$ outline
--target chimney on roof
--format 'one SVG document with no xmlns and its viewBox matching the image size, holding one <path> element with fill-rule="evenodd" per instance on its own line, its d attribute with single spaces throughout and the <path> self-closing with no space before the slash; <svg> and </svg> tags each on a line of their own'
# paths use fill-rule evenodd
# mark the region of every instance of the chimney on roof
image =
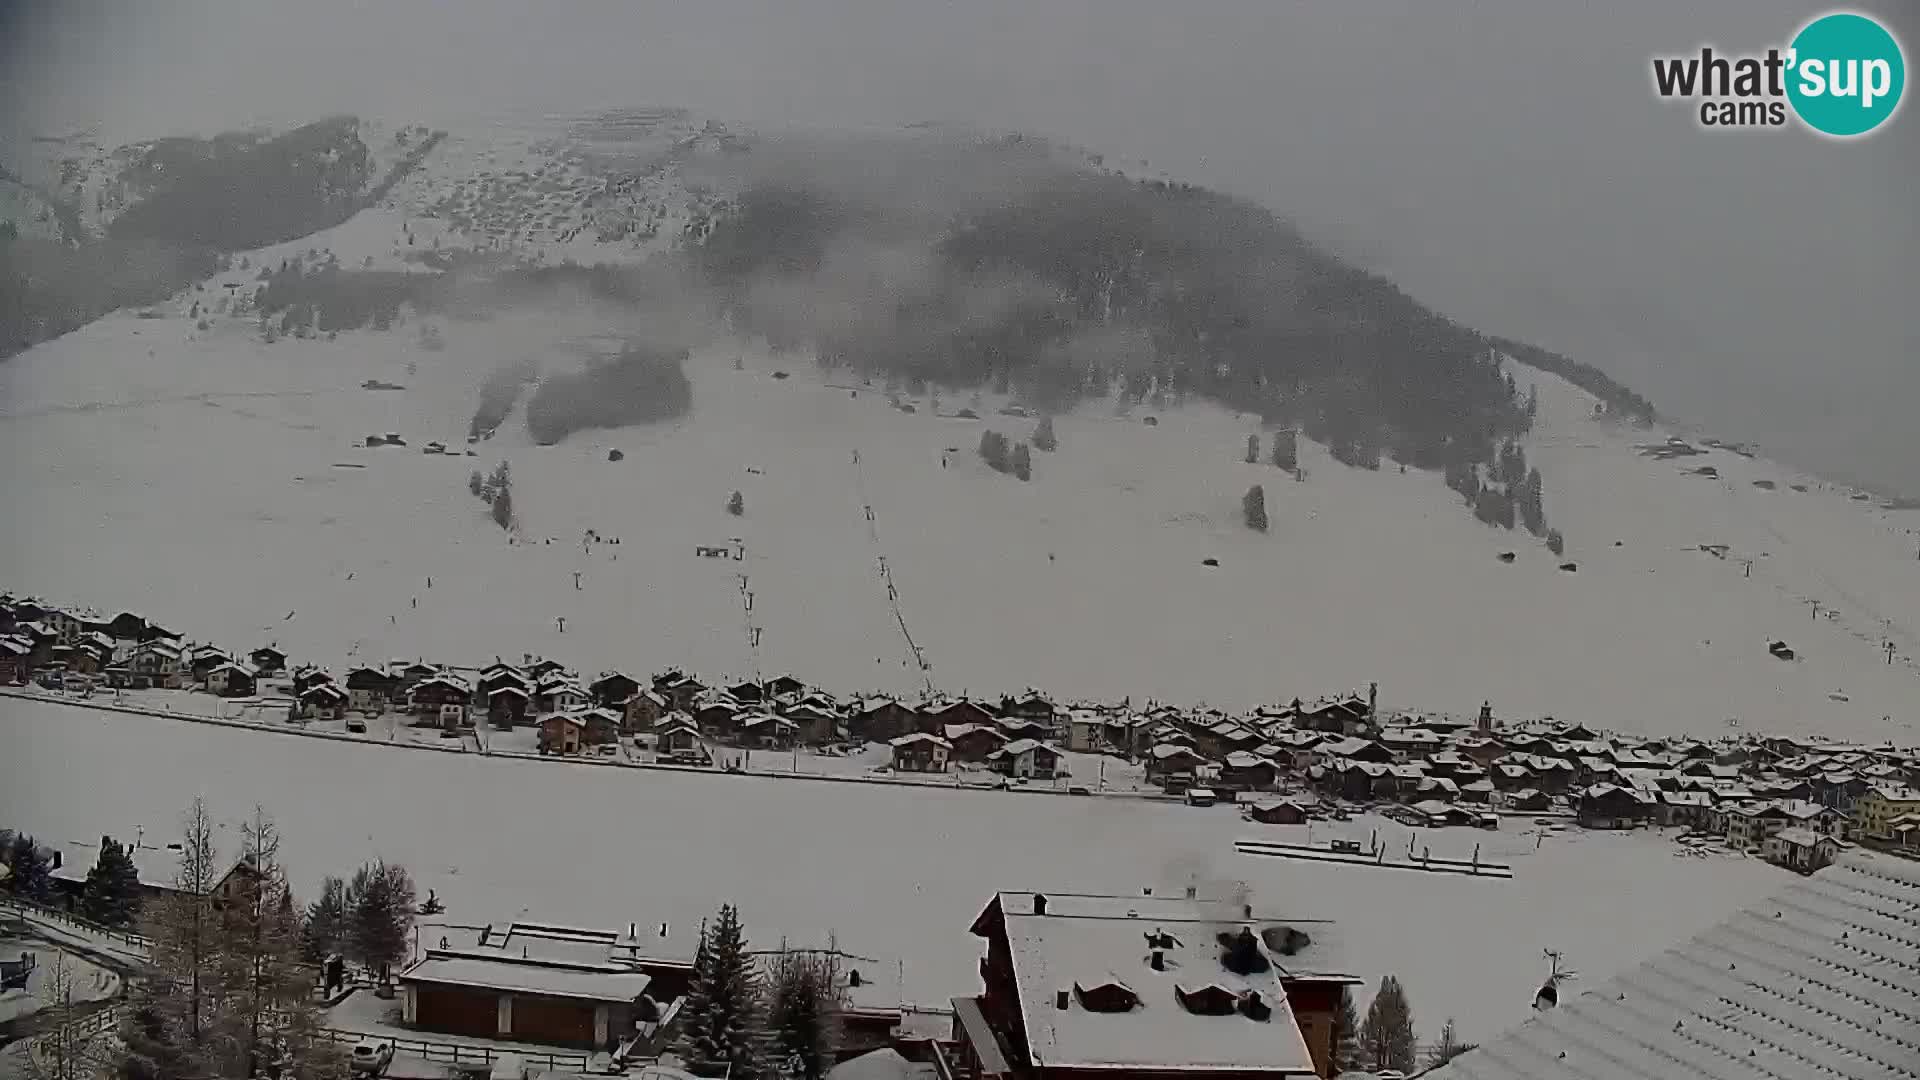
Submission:
<svg viewBox="0 0 1920 1080">
<path fill-rule="evenodd" d="M 1152 896 L 1153 891 L 1151 886 L 1143 887 L 1142 894 L 1148 897 Z"/>
<path fill-rule="evenodd" d="M 1184 891 L 1185 898 L 1189 900 L 1194 900 L 1197 896 L 1197 887 L 1193 885 L 1187 885 Z"/>
<path fill-rule="evenodd" d="M 858 969 L 851 969 L 849 972 L 848 983 L 850 987 L 859 987 L 864 984 L 861 974 Z"/>
<path fill-rule="evenodd" d="M 1033 914 L 1039 916 L 1043 916 L 1047 913 L 1048 899 L 1044 894 L 1036 893 L 1033 897 Z"/>
<path fill-rule="evenodd" d="M 1056 1008 L 1063 1011 L 1068 1009 L 1070 1005 L 1070 990 L 1062 989 L 1056 992 L 1055 999 Z"/>
<path fill-rule="evenodd" d="M 1245 903 L 1243 906 L 1243 917 L 1248 920 L 1253 919 L 1253 911 L 1251 903 Z"/>
<path fill-rule="evenodd" d="M 1160 971 L 1165 971 L 1165 953 L 1160 949 L 1156 948 L 1151 951 L 1149 959 L 1149 965 L 1153 970 Z"/>
</svg>

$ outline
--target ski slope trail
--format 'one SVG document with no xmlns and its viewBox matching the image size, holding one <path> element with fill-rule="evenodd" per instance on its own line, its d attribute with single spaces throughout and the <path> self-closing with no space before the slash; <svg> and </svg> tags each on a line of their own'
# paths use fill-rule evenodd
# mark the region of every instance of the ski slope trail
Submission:
<svg viewBox="0 0 1920 1080">
<path fill-rule="evenodd" d="M 1479 525 L 1433 473 L 1348 469 L 1303 442 L 1304 482 L 1241 457 L 1254 420 L 1201 404 L 1155 410 L 1096 399 L 1055 420 L 1059 451 L 1035 454 L 1030 483 L 990 470 L 974 452 L 984 428 L 1025 440 L 1035 419 L 1003 415 L 994 395 L 891 400 L 887 389 L 734 341 L 691 356 L 692 412 L 668 423 L 576 433 L 555 446 L 534 445 L 517 406 L 489 440 L 465 441 L 483 379 L 511 363 L 552 371 L 580 365 L 579 341 L 633 328 L 585 309 L 510 309 L 436 323 L 431 346 L 413 314 L 391 331 L 265 342 L 248 318 L 187 319 L 194 291 L 141 316 L 117 313 L 0 365 L 0 496 L 12 510 L 0 535 L 0 587 L 62 603 L 142 613 L 195 638 L 243 649 L 270 642 L 319 664 L 405 657 L 471 665 L 537 653 L 593 671 L 687 669 L 712 680 L 788 672 L 837 692 L 1002 694 L 1036 686 L 1065 698 L 1147 699 L 1238 708 L 1379 685 L 1382 708 L 1472 713 L 1485 700 L 1506 720 L 1543 716 L 1642 733 L 1764 731 L 1912 743 L 1920 675 L 1920 514 L 1884 509 L 1837 486 L 1725 450 L 1659 461 L 1635 448 L 1667 436 L 1596 421 L 1591 398 L 1554 377 L 1518 370 L 1541 403 L 1528 457 L 1545 474 L 1548 523 L 1567 535 L 1564 559 L 1526 535 Z M 498 529 L 466 479 L 509 463 L 518 531 Z M 1240 522 L 1241 494 L 1264 484 L 1271 530 L 1255 534 Z M 338 229 L 355 244 L 388 218 Z M 407 445 L 368 447 L 367 435 L 392 432 Z M 1787 641 L 1798 660 L 1768 655 L 1771 640 Z"/>
</svg>

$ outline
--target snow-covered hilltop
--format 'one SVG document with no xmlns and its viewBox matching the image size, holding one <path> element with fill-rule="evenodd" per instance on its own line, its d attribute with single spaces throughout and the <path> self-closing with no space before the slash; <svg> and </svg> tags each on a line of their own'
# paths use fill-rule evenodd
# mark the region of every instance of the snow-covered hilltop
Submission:
<svg viewBox="0 0 1920 1080">
<path fill-rule="evenodd" d="M 1038 422 L 1020 389 L 942 390 L 872 371 L 817 369 L 809 353 L 733 332 L 685 333 L 674 304 L 608 305 L 634 283 L 562 266 L 608 263 L 645 275 L 650 255 L 698 240 L 733 204 L 711 177 L 757 152 L 752 142 L 680 113 L 636 111 L 438 131 L 356 122 L 368 174 L 393 181 L 356 190 L 366 205 L 329 229 L 227 255 L 223 270 L 164 301 L 113 314 L 0 365 L 0 442 L 11 525 L 0 533 L 0 586 L 64 603 L 149 610 L 193 636 L 243 648 L 271 641 L 314 660 L 552 655 L 580 669 L 682 667 L 718 676 L 796 670 L 834 689 L 995 693 L 1035 685 L 1067 697 L 1150 698 L 1237 708 L 1378 681 L 1383 708 L 1470 712 L 1489 699 L 1503 718 L 1556 717 L 1630 732 L 1716 734 L 1738 729 L 1912 742 L 1920 582 L 1915 516 L 1725 448 L 1681 459 L 1643 449 L 1669 435 L 1596 417 L 1593 395 L 1526 366 L 1501 365 L 1538 404 L 1519 445 L 1547 478 L 1546 512 L 1567 543 L 1558 557 L 1532 536 L 1476 522 L 1437 471 L 1354 468 L 1306 437 L 1299 441 L 1300 480 L 1267 462 L 1273 429 L 1197 396 L 1096 392 L 1054 418 L 1059 449 L 1033 452 L 1030 482 L 990 470 L 975 451 L 986 429 L 1026 441 Z M 604 365 L 622 341 L 684 341 L 691 411 L 669 422 L 576 432 L 555 446 L 535 445 L 518 394 L 490 437 L 469 445 L 482 385 L 504 368 L 542 379 Z M 511 463 L 516 533 L 504 533 L 467 489 L 469 473 Z M 1244 528 L 1240 500 L 1251 484 L 1264 486 L 1268 532 Z M 694 549 L 739 538 L 744 561 L 700 560 Z M 927 274 L 920 265 L 877 261 L 876 280 Z M 257 297 L 279 284 L 301 300 L 266 312 Z M 392 432 L 407 445 L 367 446 L 367 435 Z"/>
</svg>

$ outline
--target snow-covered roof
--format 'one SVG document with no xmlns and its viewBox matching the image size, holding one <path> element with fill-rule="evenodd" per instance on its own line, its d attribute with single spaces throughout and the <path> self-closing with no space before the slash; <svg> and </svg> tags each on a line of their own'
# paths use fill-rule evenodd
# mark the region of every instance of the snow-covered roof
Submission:
<svg viewBox="0 0 1920 1080">
<path fill-rule="evenodd" d="M 1029 738 L 1022 738 L 1007 743 L 997 752 L 1010 756 L 1017 756 L 1030 752 L 1042 752 L 1050 754 L 1058 753 L 1052 747 L 1041 741 Z"/>
<path fill-rule="evenodd" d="M 648 975 L 637 971 L 570 966 L 433 951 L 400 974 L 402 982 L 431 983 L 607 1002 L 630 1002 L 638 999 L 652 981 Z"/>
<path fill-rule="evenodd" d="M 1739 911 L 1727 921 L 1528 1021 L 1426 1076 L 1436 1080 L 1905 1080 L 1920 1060 L 1920 1004 L 1914 993 L 1915 906 L 1920 903 L 1920 863 L 1853 852 L 1829 867 Z"/>
<path fill-rule="evenodd" d="M 915 1063 L 907 1060 L 892 1048 L 882 1048 L 865 1053 L 834 1066 L 827 1074 L 827 1080 L 924 1080 L 937 1075 L 936 1067 L 930 1063 Z"/>
<path fill-rule="evenodd" d="M 950 744 L 944 738 L 921 732 L 916 732 L 900 736 L 891 740 L 889 745 L 898 748 L 909 746 L 921 743 L 926 743 L 950 748 Z"/>
<path fill-rule="evenodd" d="M 1809 848 L 1829 838 L 1806 827 L 1796 826 L 1783 829 L 1773 835 L 1781 843 L 1796 847 Z"/>
<path fill-rule="evenodd" d="M 1312 1063 L 1280 982 L 1278 965 L 1245 977 L 1223 967 L 1217 932 L 1236 932 L 1248 924 L 1238 904 L 1153 898 L 1048 896 L 1046 914 L 1035 914 L 1034 894 L 1002 892 L 999 897 L 1030 1055 L 1036 1067 L 1285 1072 L 1313 1075 Z M 1237 997 L 1255 991 L 1272 1012 L 1265 1022 L 1238 1013 L 1202 1015 L 1189 1011 L 1176 994 L 1176 986 L 1191 990 L 1216 984 Z M 1134 992 L 1138 1004 L 1123 1012 L 1090 1011 L 1078 988 L 1117 982 Z M 1164 971 L 1152 968 L 1145 934 L 1158 931 L 1172 935 L 1163 945 Z"/>
</svg>

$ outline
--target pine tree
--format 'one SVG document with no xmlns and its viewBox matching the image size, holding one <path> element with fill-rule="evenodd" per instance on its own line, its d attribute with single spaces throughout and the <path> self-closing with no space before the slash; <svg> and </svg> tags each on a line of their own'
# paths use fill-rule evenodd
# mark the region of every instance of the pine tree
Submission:
<svg viewBox="0 0 1920 1080">
<path fill-rule="evenodd" d="M 22 899 L 43 903 L 51 898 L 52 892 L 50 860 L 32 836 L 17 833 L 12 839 L 7 859 L 10 873 L 6 881 L 7 891 Z"/>
<path fill-rule="evenodd" d="M 389 977 L 392 966 L 404 959 L 415 910 L 415 891 L 410 876 L 404 868 L 377 860 L 357 870 L 347 890 L 349 916 L 346 937 L 347 953 L 383 980 Z"/>
<path fill-rule="evenodd" d="M 695 1075 L 716 1076 L 730 1072 L 730 1080 L 760 1080 L 768 1074 L 763 1057 L 763 1040 L 759 1022 L 759 987 L 735 907 L 723 904 L 711 925 L 703 925 L 681 1020 L 681 1054 Z"/>
<path fill-rule="evenodd" d="M 1051 416 L 1043 416 L 1037 425 L 1030 441 L 1034 448 L 1044 452 L 1051 452 L 1057 449 L 1057 441 Z"/>
<path fill-rule="evenodd" d="M 1384 977 L 1361 1025 L 1358 1039 L 1364 1066 L 1377 1071 L 1396 1069 L 1404 1073 L 1413 1071 L 1416 1061 L 1416 1041 L 1411 1007 L 1396 976 L 1390 975 Z"/>
<path fill-rule="evenodd" d="M 485 498 L 487 489 L 485 480 L 479 470 L 475 470 L 470 473 L 469 484 L 470 493 L 476 497 Z"/>
<path fill-rule="evenodd" d="M 838 967 L 832 955 L 789 951 L 783 946 L 771 973 L 767 1023 L 776 1060 L 788 1076 L 800 1080 L 819 1080 L 832 1068 L 840 1040 L 842 1004 Z"/>
<path fill-rule="evenodd" d="M 1248 464 L 1258 463 L 1260 455 L 1258 434 L 1249 434 L 1247 438 L 1244 462 Z"/>
<path fill-rule="evenodd" d="M 990 430 L 983 433 L 979 454 L 987 464 L 997 472 L 1007 472 L 1010 467 L 1008 440 L 998 432 Z"/>
<path fill-rule="evenodd" d="M 141 892 L 137 870 L 126 850 L 110 838 L 103 836 L 98 858 L 94 867 L 89 870 L 80 901 L 80 910 L 85 917 L 109 926 L 124 927 L 133 923 L 139 911 Z"/>
<path fill-rule="evenodd" d="M 1458 1034 L 1454 1019 L 1450 1017 L 1445 1021 L 1439 1037 L 1430 1047 L 1426 1056 L 1426 1063 L 1429 1068 L 1435 1068 L 1477 1047 L 1477 1044 L 1462 1041 Z"/>
<path fill-rule="evenodd" d="M 1264 491 L 1261 485 L 1253 485 L 1243 497 L 1243 517 L 1247 527 L 1256 531 L 1265 532 L 1269 526 L 1265 506 Z"/>
<path fill-rule="evenodd" d="M 1292 428 L 1275 431 L 1271 439 L 1271 464 L 1290 472 L 1297 468 L 1297 434 Z"/>
<path fill-rule="evenodd" d="M 1022 481 L 1031 481 L 1031 458 L 1029 448 L 1024 442 L 1016 445 L 1013 450 L 1011 468 L 1015 476 Z"/>
<path fill-rule="evenodd" d="M 512 531 L 514 521 L 511 493 L 504 488 L 500 488 L 495 494 L 491 502 L 490 514 L 495 524 L 504 530 Z"/>
<path fill-rule="evenodd" d="M 1333 1071 L 1336 1076 L 1346 1072 L 1356 1071 L 1365 1067 L 1358 1040 L 1360 1026 L 1351 992 L 1343 988 L 1341 992 L 1340 1004 L 1331 1038 L 1333 1061 Z"/>
<path fill-rule="evenodd" d="M 1542 499 L 1542 479 L 1539 469 L 1535 468 L 1528 471 L 1519 489 L 1517 508 L 1520 523 L 1530 533 L 1539 537 L 1545 530 L 1545 517 Z"/>
<path fill-rule="evenodd" d="M 346 884 L 342 878 L 330 876 L 324 879 L 320 896 L 309 905 L 302 929 L 301 942 L 302 959 L 311 964 L 321 964 L 330 956 L 343 951 L 346 943 L 349 915 L 346 899 Z"/>
<path fill-rule="evenodd" d="M 744 515 L 744 501 L 742 493 L 737 490 L 732 492 L 726 504 L 726 511 L 736 517 Z"/>
</svg>

